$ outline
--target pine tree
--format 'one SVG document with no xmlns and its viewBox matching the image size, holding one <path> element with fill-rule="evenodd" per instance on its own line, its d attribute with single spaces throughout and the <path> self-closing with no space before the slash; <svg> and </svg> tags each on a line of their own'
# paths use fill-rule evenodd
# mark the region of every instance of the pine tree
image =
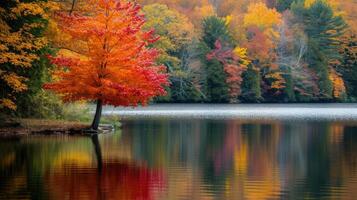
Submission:
<svg viewBox="0 0 357 200">
<path fill-rule="evenodd" d="M 286 10 L 290 9 L 291 5 L 294 1 L 295 0 L 278 0 L 277 2 L 276 9 L 280 12 L 282 12 Z"/>
<path fill-rule="evenodd" d="M 357 36 L 352 33 L 348 34 L 346 34 L 346 36 L 342 38 L 344 44 L 343 44 L 341 49 L 340 52 L 342 55 L 342 59 L 340 64 L 336 67 L 338 72 L 341 73 L 346 85 L 347 92 L 348 96 L 353 98 L 357 98 Z"/>
<path fill-rule="evenodd" d="M 261 85 L 261 77 L 259 71 L 251 65 L 249 65 L 247 71 L 244 72 L 243 75 L 242 91 L 241 100 L 244 102 L 259 102 L 263 100 L 261 90 L 260 83 Z"/>
<path fill-rule="evenodd" d="M 202 58 L 202 62 L 204 66 L 204 70 L 206 74 L 206 96 L 208 102 L 214 102 L 221 103 L 229 101 L 229 92 L 227 82 L 226 84 L 227 75 L 224 70 L 223 64 L 216 59 L 208 60 L 206 56 L 207 54 L 216 48 L 215 45 L 216 41 L 218 40 L 225 44 L 233 46 L 233 41 L 232 37 L 229 32 L 225 19 L 220 18 L 215 16 L 211 16 L 203 19 L 203 35 L 201 43 Z"/>
<path fill-rule="evenodd" d="M 215 47 L 215 43 L 218 39 L 219 40 L 223 43 L 229 43 L 229 44 L 233 43 L 233 39 L 230 33 L 229 32 L 226 21 L 224 18 L 220 18 L 215 16 L 211 16 L 206 18 L 203 21 L 203 35 L 202 40 L 210 49 L 214 49 Z"/>
<path fill-rule="evenodd" d="M 317 0 L 308 7 L 304 6 L 304 1 L 300 1 L 292 4 L 292 11 L 300 22 L 300 23 L 304 25 L 304 30 L 308 38 L 308 50 L 305 56 L 305 58 L 310 67 L 314 69 L 318 77 L 318 84 L 320 91 L 320 100 L 328 100 L 332 98 L 333 88 L 332 83 L 329 79 L 329 68 L 331 63 L 341 56 L 338 52 L 339 44 L 338 37 L 342 35 L 346 26 L 346 25 L 342 17 L 334 15 L 332 8 L 323 0 Z"/>
</svg>

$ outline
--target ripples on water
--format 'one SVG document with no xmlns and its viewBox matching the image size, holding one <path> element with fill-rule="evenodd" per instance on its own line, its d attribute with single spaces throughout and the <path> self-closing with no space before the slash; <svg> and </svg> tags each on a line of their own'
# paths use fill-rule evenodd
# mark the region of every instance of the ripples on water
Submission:
<svg viewBox="0 0 357 200">
<path fill-rule="evenodd" d="M 289 121 L 267 120 L 262 121 L 218 119 L 142 119 L 140 120 L 124 120 L 121 130 L 109 135 L 100 135 L 98 140 L 94 137 L 68 137 L 62 136 L 30 137 L 11 140 L 0 140 L 0 199 L 171 199 L 339 199 L 355 199 L 357 188 L 357 122 L 305 121 Z M 102 165 L 98 165 L 98 159 L 102 161 Z"/>
</svg>

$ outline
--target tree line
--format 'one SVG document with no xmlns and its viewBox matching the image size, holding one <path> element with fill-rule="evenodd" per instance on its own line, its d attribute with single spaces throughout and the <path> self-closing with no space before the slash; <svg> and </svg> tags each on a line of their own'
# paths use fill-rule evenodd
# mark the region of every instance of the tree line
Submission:
<svg viewBox="0 0 357 200">
<path fill-rule="evenodd" d="M 164 65 L 170 84 L 164 87 L 168 95 L 154 98 L 154 102 L 197 102 L 218 103 L 273 102 L 354 102 L 357 96 L 356 39 L 356 21 L 352 11 L 357 7 L 355 1 L 317 0 L 206 0 L 201 1 L 140 0 L 131 2 L 142 5 L 141 13 L 145 19 L 144 30 L 149 31 L 153 29 L 159 38 L 149 46 L 156 49 L 161 53 L 156 60 L 157 65 Z M 43 89 L 44 83 L 57 79 L 52 76 L 53 64 L 48 60 L 48 55 L 60 55 L 80 58 L 86 46 L 80 42 L 70 42 L 71 35 L 61 31 L 57 13 L 62 12 L 75 16 L 79 13 L 89 16 L 93 15 L 93 8 L 89 0 L 5 0 L 0 2 L 0 108 L 6 112 L 15 113 L 22 116 L 44 115 L 62 107 L 57 95 Z"/>
<path fill-rule="evenodd" d="M 354 101 L 356 97 L 355 81 L 356 65 L 356 43 L 353 17 L 351 11 L 347 7 L 357 7 L 352 1 L 315 0 L 221 1 L 217 0 L 196 2 L 178 1 L 173 2 L 163 0 L 151 1 L 144 1 L 144 11 L 149 20 L 148 28 L 155 27 L 161 38 L 154 46 L 162 51 L 163 55 L 159 61 L 167 66 L 170 77 L 171 85 L 167 89 L 170 95 L 155 100 L 159 102 L 207 102 L 211 103 L 264 102 L 339 102 Z"/>
</svg>

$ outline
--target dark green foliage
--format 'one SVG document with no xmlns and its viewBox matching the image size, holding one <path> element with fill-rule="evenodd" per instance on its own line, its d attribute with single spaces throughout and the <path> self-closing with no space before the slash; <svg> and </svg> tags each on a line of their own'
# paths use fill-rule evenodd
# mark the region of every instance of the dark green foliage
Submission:
<svg viewBox="0 0 357 200">
<path fill-rule="evenodd" d="M 286 10 L 290 9 L 291 4 L 295 1 L 293 0 L 277 0 L 277 2 L 276 9 L 280 12 L 282 12 Z"/>
<path fill-rule="evenodd" d="M 189 55 L 190 53 L 189 48 L 194 46 L 195 45 L 190 45 L 190 47 L 185 47 L 185 49 L 181 50 L 180 54 L 180 58 L 181 62 L 178 70 L 172 71 L 171 74 L 172 74 L 170 78 L 171 86 L 170 84 L 171 90 L 171 101 L 176 102 L 198 102 L 202 100 L 202 95 L 201 95 L 199 90 L 195 84 L 195 80 L 197 75 L 197 70 L 192 68 L 189 64 L 190 59 L 192 59 Z"/>
<path fill-rule="evenodd" d="M 234 42 L 229 32 L 228 28 L 224 19 L 214 16 L 204 18 L 203 23 L 203 33 L 202 40 L 200 46 L 200 55 L 205 75 L 204 79 L 206 101 L 214 103 L 224 103 L 229 101 L 228 86 L 226 82 L 226 75 L 223 64 L 216 59 L 208 60 L 206 56 L 207 54 L 215 49 L 215 42 L 218 40 L 225 44 L 233 46 Z"/>
<path fill-rule="evenodd" d="M 242 93 L 241 98 L 242 102 L 260 102 L 264 99 L 262 99 L 261 88 L 261 78 L 259 71 L 255 69 L 250 65 L 247 70 L 243 74 Z"/>
<path fill-rule="evenodd" d="M 179 52 L 173 53 L 170 52 L 170 56 L 176 57 L 180 60 L 179 65 L 173 65 L 166 63 L 165 64 L 170 75 L 169 77 L 170 85 L 169 87 L 165 87 L 166 92 L 167 90 L 167 95 L 165 96 L 156 97 L 154 101 L 157 102 L 178 102 L 182 103 L 189 102 L 198 102 L 202 101 L 202 95 L 200 90 L 195 83 L 196 78 L 198 75 L 198 71 L 189 66 L 189 62 L 191 58 L 189 56 L 188 47 L 183 47 Z M 193 46 L 195 45 L 190 45 L 190 47 Z"/>
<path fill-rule="evenodd" d="M 204 42 L 210 49 L 214 49 L 215 47 L 215 43 L 218 39 L 223 43 L 228 44 L 232 44 L 233 40 L 231 35 L 227 27 L 225 20 L 221 18 L 215 16 L 211 16 L 206 18 L 203 20 L 203 31 L 202 42 Z"/>
<path fill-rule="evenodd" d="M 50 76 L 48 71 L 50 66 L 47 59 L 42 56 L 39 61 L 34 62 L 31 68 L 26 70 L 26 74 L 23 75 L 28 78 L 27 84 L 29 89 L 22 93 L 17 95 L 17 115 L 24 117 L 29 117 L 38 116 L 47 117 L 41 113 L 41 109 L 61 109 L 59 108 L 55 108 L 54 104 L 60 106 L 60 99 L 56 98 L 54 94 L 48 94 L 49 98 L 45 99 L 39 98 L 39 97 L 43 96 L 45 92 L 43 91 L 42 86 L 46 81 L 49 81 Z M 42 55 L 50 53 L 49 49 L 43 49 L 40 55 Z M 30 105 L 39 105 L 37 106 L 28 106 Z M 51 105 L 47 108 L 46 105 Z M 42 101 L 44 102 L 37 102 Z"/>
<path fill-rule="evenodd" d="M 290 71 L 286 71 L 286 72 L 283 76 L 285 80 L 285 88 L 283 89 L 282 100 L 284 102 L 295 102 L 296 100 L 294 88 L 294 81 L 293 79 Z"/>
<path fill-rule="evenodd" d="M 347 36 L 348 37 L 345 42 L 344 47 L 341 51 L 342 56 L 341 63 L 337 66 L 337 70 L 341 73 L 344 80 L 347 91 L 347 95 L 352 98 L 356 99 L 357 97 L 357 40 L 356 35 L 352 34 Z"/>
<path fill-rule="evenodd" d="M 170 90 L 170 101 L 173 102 L 198 102 L 201 100 L 201 96 L 199 92 L 195 87 L 189 77 L 180 78 L 178 77 L 171 77 L 177 79 L 171 81 Z"/>
<path fill-rule="evenodd" d="M 308 50 L 305 57 L 306 61 L 309 65 L 309 66 L 315 70 L 318 77 L 318 84 L 320 91 L 320 100 L 330 100 L 332 97 L 332 91 L 333 89 L 331 81 L 329 79 L 329 63 L 339 58 L 340 56 L 338 52 L 339 44 L 338 37 L 342 35 L 346 25 L 343 19 L 339 16 L 335 16 L 332 9 L 325 1 L 317 0 L 310 7 L 306 8 L 303 1 L 293 3 L 291 8 L 299 23 L 301 23 L 304 27 L 304 31 L 308 38 Z"/>
<path fill-rule="evenodd" d="M 221 103 L 225 103 L 229 102 L 228 87 L 228 86 L 225 81 L 226 79 L 226 75 L 223 69 L 223 67 L 221 63 L 217 60 L 213 59 L 205 62 L 207 77 L 206 83 L 207 85 L 207 94 L 206 94 L 208 102 Z"/>
</svg>

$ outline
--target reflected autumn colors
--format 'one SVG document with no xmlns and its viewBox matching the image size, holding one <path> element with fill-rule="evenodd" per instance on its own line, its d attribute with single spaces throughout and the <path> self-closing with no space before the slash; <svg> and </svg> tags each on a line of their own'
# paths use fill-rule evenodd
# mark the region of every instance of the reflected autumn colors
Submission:
<svg viewBox="0 0 357 200">
<path fill-rule="evenodd" d="M 42 137 L 31 137 L 0 142 L 0 199 L 206 199 L 354 199 L 353 193 L 357 190 L 357 122 L 302 122 L 219 120 L 179 119 L 181 120 L 128 120 L 123 122 L 122 128 L 118 133 L 96 137 L 70 137 L 64 136 Z"/>
</svg>

